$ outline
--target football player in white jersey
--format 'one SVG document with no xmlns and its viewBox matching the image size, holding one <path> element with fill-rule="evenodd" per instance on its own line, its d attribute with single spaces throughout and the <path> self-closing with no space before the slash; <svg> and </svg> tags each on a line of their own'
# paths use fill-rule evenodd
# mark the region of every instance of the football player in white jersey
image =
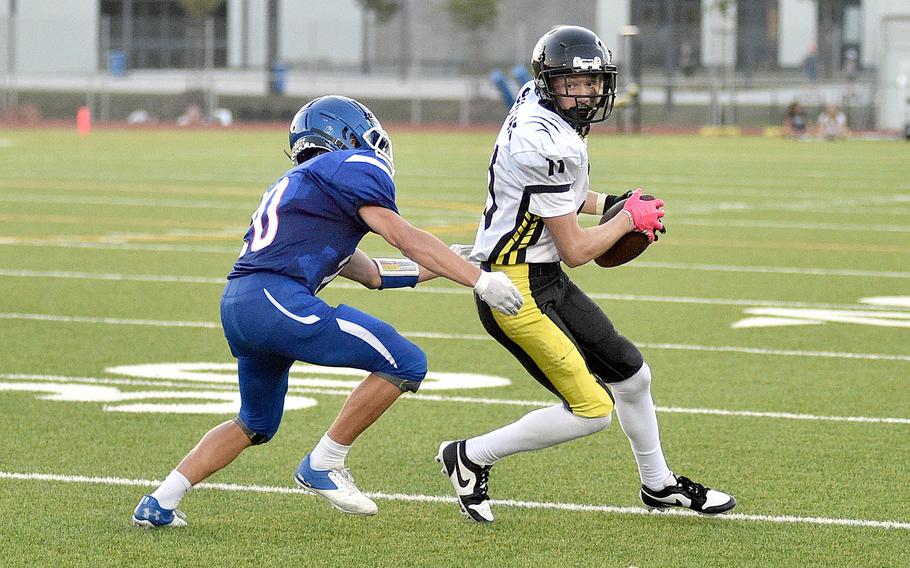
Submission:
<svg viewBox="0 0 910 568">
<path fill-rule="evenodd" d="M 638 348 L 619 333 L 597 304 L 573 283 L 561 269 L 561 263 L 578 267 L 600 256 L 628 231 L 644 232 L 653 241 L 656 231 L 662 231 L 663 200 L 642 201 L 640 189 L 617 197 L 589 191 L 587 136 L 591 124 L 606 120 L 613 108 L 617 72 L 611 54 L 596 34 L 580 26 L 559 26 L 549 31 L 536 44 L 532 57 L 533 80 L 523 86 L 498 136 L 489 167 L 489 194 L 473 247 L 452 245 L 487 271 L 506 273 L 522 292 L 525 302 L 516 317 L 505 318 L 477 301 L 479 316 L 488 333 L 511 352 L 535 379 L 560 399 L 560 404 L 530 412 L 511 425 L 465 440 L 443 442 L 436 457 L 454 486 L 463 513 L 476 522 L 492 522 L 487 485 L 492 464 L 514 453 L 541 449 L 597 432 L 609 426 L 613 409 L 632 446 L 641 478 L 640 497 L 648 508 L 661 510 L 679 505 L 710 516 L 733 509 L 735 498 L 673 473 L 667 466 L 661 447 L 655 409 L 650 392 L 651 372 Z M 623 213 L 596 227 L 581 228 L 578 213 L 601 215 L 612 204 L 626 197 Z"/>
</svg>

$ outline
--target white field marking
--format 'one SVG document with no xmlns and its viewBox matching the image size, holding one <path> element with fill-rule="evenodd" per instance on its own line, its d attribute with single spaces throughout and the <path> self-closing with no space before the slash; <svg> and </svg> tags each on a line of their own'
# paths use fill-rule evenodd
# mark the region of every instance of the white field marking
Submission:
<svg viewBox="0 0 910 568">
<path fill-rule="evenodd" d="M 114 197 L 97 197 L 62 195 L 58 196 L 36 195 L 6 195 L 0 194 L 0 201 L 4 202 L 27 203 L 43 203 L 67 205 L 91 205 L 114 206 L 167 208 L 192 209 L 214 209 L 240 211 L 246 211 L 250 210 L 250 204 L 247 200 L 239 201 L 235 204 L 230 204 L 223 201 L 188 200 L 146 199 Z"/>
<path fill-rule="evenodd" d="M 704 522 L 749 522 L 783 524 L 802 524 L 897 530 L 910 530 L 910 522 L 894 520 L 876 520 L 828 517 L 808 517 L 789 515 L 762 515 L 738 513 L 728 513 L 714 517 Z M 161 480 L 155 480 L 40 473 L 24 473 L 0 471 L 0 479 L 22 481 L 35 481 L 135 487 L 156 487 L 161 484 Z M 652 515 L 650 511 L 642 507 L 619 506 L 514 500 L 492 499 L 491 503 L 498 506 L 531 509 L 630 515 Z M 309 493 L 293 487 L 223 483 L 206 483 L 197 484 L 194 489 L 286 495 L 310 495 Z M 391 501 L 450 504 L 456 503 L 456 498 L 449 496 L 395 493 L 365 492 L 370 498 Z M 698 517 L 693 511 L 670 510 L 660 514 L 685 517 Z"/>
<path fill-rule="evenodd" d="M 905 233 L 910 232 L 910 225 L 894 225 L 872 224 L 867 225 L 840 223 L 796 222 L 765 220 L 745 220 L 729 219 L 721 221 L 682 218 L 674 217 L 671 222 L 675 225 L 687 225 L 711 227 L 731 227 L 758 228 L 791 230 L 836 231 L 863 232 L 867 231 L 878 232 L 894 232 Z"/>
<path fill-rule="evenodd" d="M 640 348 L 708 352 L 724 352 L 760 355 L 806 357 L 887 361 L 910 361 L 910 355 L 821 351 L 786 350 L 776 349 L 754 348 L 739 346 L 711 346 L 705 345 L 638 342 Z M 172 323 L 177 323 L 173 327 L 221 329 L 221 325 L 210 322 L 172 322 L 153 320 L 139 320 L 108 318 L 98 318 L 71 316 L 58 316 L 39 314 L 0 313 L 0 319 L 17 319 L 72 323 L 94 323 L 114 325 L 131 325 L 161 327 L 168 327 Z M 490 336 L 479 334 L 457 334 L 438 332 L 400 331 L 406 337 L 444 340 L 493 341 Z"/>
<path fill-rule="evenodd" d="M 847 359 L 889 361 L 910 361 L 910 355 L 839 352 L 772 349 L 743 347 L 739 346 L 710 346 L 686 344 L 656 343 L 639 342 L 635 344 L 642 348 L 655 349 L 714 352 L 724 352 L 763 355 Z"/>
<path fill-rule="evenodd" d="M 9 139 L 0 139 L 0 148 L 9 148 L 14 146 L 15 144 L 13 140 Z"/>
<path fill-rule="evenodd" d="M 910 328 L 910 312 L 897 312 L 862 310 L 830 310 L 775 308 L 764 307 L 745 309 L 744 313 L 757 316 L 740 320 L 732 324 L 733 329 L 765 327 L 805 325 L 818 325 L 828 323 L 843 323 L 881 327 Z"/>
<path fill-rule="evenodd" d="M 876 297 L 859 298 L 858 303 L 866 305 L 866 309 L 874 308 L 885 309 L 910 309 L 910 296 L 882 296 Z"/>
<path fill-rule="evenodd" d="M 723 272 L 746 273 L 793 274 L 819 276 L 841 276 L 871 278 L 889 278 L 910 279 L 910 272 L 902 271 L 880 271 L 845 269 L 836 269 L 766 266 L 719 265 L 713 264 L 637 261 L 627 266 L 634 268 L 651 268 L 693 270 Z"/>
<path fill-rule="evenodd" d="M 779 300 L 736 299 L 724 298 L 712 298 L 677 296 L 664 296 L 585 292 L 590 298 L 601 300 L 647 302 L 727 306 L 755 306 L 826 309 L 900 310 L 905 309 L 910 310 L 910 300 L 901 302 L 900 297 L 889 297 L 897 300 L 860 299 L 861 304 L 820 303 Z M 427 285 L 423 285 L 410 289 L 390 289 L 389 292 L 423 293 L 437 294 L 464 295 L 471 294 L 466 288 L 438 287 Z M 324 290 L 329 291 L 335 289 L 365 291 L 370 291 L 360 285 L 342 282 L 334 282 Z"/>
<path fill-rule="evenodd" d="M 888 304 L 884 301 L 869 301 L 870 305 L 814 303 L 810 302 L 789 302 L 785 300 L 743 300 L 731 298 L 702 298 L 683 296 L 655 296 L 631 294 L 615 294 L 594 292 L 587 295 L 596 300 L 626 300 L 640 302 L 657 302 L 677 304 L 695 304 L 725 306 L 758 306 L 795 308 L 836 309 L 860 308 L 871 310 L 910 309 L 910 303 L 896 303 Z M 211 278 L 192 276 L 169 276 L 142 274 L 129 274 L 0 269 L 0 276 L 34 278 L 59 278 L 89 280 L 123 280 L 139 282 L 168 282 L 198 284 L 225 284 L 227 278 Z M 668 268 L 712 270 L 731 272 L 747 271 L 773 273 L 825 275 L 839 275 L 837 270 L 759 266 L 755 267 L 716 265 L 690 265 L 682 263 L 649 263 L 656 268 Z M 391 289 L 386 292 L 405 292 L 411 294 L 449 294 L 466 295 L 470 292 L 463 288 L 445 288 L 437 286 L 419 286 L 411 289 Z M 370 291 L 358 284 L 334 282 L 325 290 L 347 290 Z M 902 272 L 875 273 L 864 271 L 848 271 L 850 276 L 868 276 L 876 274 L 897 275 L 901 278 L 910 277 L 910 273 Z M 150 245 L 147 250 L 160 250 L 187 251 L 177 245 Z M 193 252 L 217 252 L 214 250 L 204 250 L 193 246 Z M 218 252 L 237 252 L 232 249 L 218 249 Z M 639 261 L 629 266 L 648 263 Z"/>
<path fill-rule="evenodd" d="M 226 277 L 220 278 L 171 275 L 126 274 L 112 273 L 94 273 L 67 271 L 45 271 L 0 269 L 0 276 L 12 277 L 45 278 L 79 279 L 90 280 L 125 281 L 152 282 L 208 284 L 226 284 Z"/>
<path fill-rule="evenodd" d="M 659 413 L 720 416 L 830 422 L 884 424 L 910 424 L 910 418 L 818 415 L 800 413 L 741 410 L 656 406 Z M 0 379 L 28 382 L 67 383 L 71 385 L 105 385 L 148 386 L 178 388 L 199 388 L 199 381 L 183 382 L 161 380 L 113 379 L 93 377 L 73 377 L 57 375 L 25 374 L 0 374 Z M 546 401 L 441 395 L 421 393 L 408 393 L 400 399 L 446 403 L 451 402 L 473 404 L 514 406 L 536 408 L 552 406 L 554 401 Z M 357 383 L 351 383 L 345 388 L 326 388 L 302 386 L 290 386 L 288 392 L 292 394 L 310 394 L 347 397 Z M 237 387 L 209 382 L 204 382 L 206 390 L 235 391 Z M 0 390 L 32 390 L 27 388 L 17 389 L 12 388 L 18 383 L 8 383 L 6 389 L 0 382 Z M 55 389 L 34 388 L 33 390 L 53 392 Z M 178 392 L 171 398 L 177 398 Z"/>
<path fill-rule="evenodd" d="M 181 399 L 195 401 L 178 403 L 134 402 L 127 404 L 104 404 L 103 410 L 113 412 L 182 414 L 232 414 L 239 411 L 241 403 L 239 392 L 224 390 L 189 391 L 183 390 L 123 391 L 114 387 L 68 383 L 50 382 L 0 382 L 0 392 L 30 392 L 46 393 L 36 398 L 44 400 L 64 402 L 87 402 L 120 403 L 128 401 L 140 401 L 170 399 Z M 284 400 L 284 411 L 308 408 L 318 405 L 317 401 L 308 397 L 289 395 Z"/>
<path fill-rule="evenodd" d="M 638 261 L 628 265 L 633 268 L 652 268 L 690 271 L 695 270 L 740 273 L 755 273 L 823 276 L 840 276 L 874 278 L 889 278 L 910 279 L 910 272 L 890 271 L 873 271 L 846 269 L 830 269 L 764 266 L 748 266 Z M 0 269 L 0 277 L 54 278 L 123 281 L 211 284 L 226 284 L 226 277 L 206 277 L 170 275 L 131 274 L 109 273 L 96 273 L 69 271 L 43 271 L 19 269 Z M 467 294 L 466 289 L 423 287 L 419 287 L 412 290 L 427 293 Z M 337 287 L 347 289 L 364 289 L 356 285 L 341 285 Z M 595 299 L 609 299 L 606 295 L 588 294 Z M 631 296 L 614 296 L 618 298 L 628 298 Z"/>
<path fill-rule="evenodd" d="M 137 243 L 106 243 L 79 241 L 63 241 L 43 239 L 29 239 L 17 237 L 0 237 L 0 246 L 22 246 L 52 248 L 63 248 L 109 250 L 140 251 L 168 252 L 191 253 L 236 254 L 240 248 L 235 246 L 227 247 L 169 244 Z"/>
<path fill-rule="evenodd" d="M 236 363 L 195 362 L 185 363 L 158 363 L 115 366 L 104 370 L 109 373 L 143 379 L 181 380 L 206 383 L 211 382 L 237 384 Z M 295 362 L 290 371 L 291 375 L 287 383 L 292 387 L 324 387 L 354 389 L 362 380 L 366 374 L 365 370 L 343 367 L 328 367 Z M 503 377 L 481 374 L 428 371 L 421 388 L 427 390 L 472 389 L 509 386 L 512 381 Z M 316 378 L 321 376 L 340 377 L 351 377 L 351 380 Z M 308 378 L 298 378 L 299 373 Z"/>
<path fill-rule="evenodd" d="M 60 315 L 13 313 L 0 313 L 0 319 L 11 319 L 45 321 L 72 323 L 93 323 L 115 325 L 131 325 L 157 327 L 221 329 L 221 325 L 213 322 L 189 321 L 152 320 L 142 319 L 125 319 L 102 317 L 64 316 Z"/>
</svg>

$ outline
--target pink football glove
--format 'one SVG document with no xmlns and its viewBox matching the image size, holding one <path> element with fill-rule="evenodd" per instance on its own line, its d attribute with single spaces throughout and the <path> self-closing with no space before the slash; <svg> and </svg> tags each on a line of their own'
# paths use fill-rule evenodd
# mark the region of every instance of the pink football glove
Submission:
<svg viewBox="0 0 910 568">
<path fill-rule="evenodd" d="M 636 189 L 626 201 L 623 209 L 629 216 L 633 224 L 633 230 L 645 234 L 652 243 L 655 239 L 654 231 L 661 231 L 665 230 L 663 225 L 660 220 L 666 213 L 660 208 L 664 205 L 664 201 L 660 199 L 646 200 L 641 199 L 642 189 Z"/>
</svg>

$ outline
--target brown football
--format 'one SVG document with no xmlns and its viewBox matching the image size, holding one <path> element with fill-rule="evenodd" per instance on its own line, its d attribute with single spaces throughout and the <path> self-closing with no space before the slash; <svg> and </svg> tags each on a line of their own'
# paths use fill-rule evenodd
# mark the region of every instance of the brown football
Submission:
<svg viewBox="0 0 910 568">
<path fill-rule="evenodd" d="M 650 243 L 647 236 L 639 232 L 633 231 L 624 235 L 609 249 L 594 259 L 595 263 L 602 267 L 615 267 L 627 263 L 640 255 L 647 248 Z M 603 214 L 599 224 L 603 224 L 618 214 L 624 207 L 626 200 L 622 199 L 612 206 Z M 641 200 L 653 200 L 654 196 L 642 193 Z"/>
</svg>

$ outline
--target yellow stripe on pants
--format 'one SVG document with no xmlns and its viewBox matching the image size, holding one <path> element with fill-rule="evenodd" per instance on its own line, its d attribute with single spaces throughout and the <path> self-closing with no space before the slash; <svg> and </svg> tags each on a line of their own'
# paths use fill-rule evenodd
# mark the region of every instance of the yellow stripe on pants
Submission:
<svg viewBox="0 0 910 568">
<path fill-rule="evenodd" d="M 573 342 L 537 305 L 531 292 L 528 264 L 508 265 L 493 264 L 490 269 L 506 273 L 524 297 L 524 303 L 517 316 L 507 316 L 495 310 L 491 310 L 494 320 L 507 336 L 531 358 L 567 403 L 574 414 L 584 417 L 601 417 L 611 414 L 613 403 L 609 395 L 589 371 L 581 353 Z"/>
</svg>

